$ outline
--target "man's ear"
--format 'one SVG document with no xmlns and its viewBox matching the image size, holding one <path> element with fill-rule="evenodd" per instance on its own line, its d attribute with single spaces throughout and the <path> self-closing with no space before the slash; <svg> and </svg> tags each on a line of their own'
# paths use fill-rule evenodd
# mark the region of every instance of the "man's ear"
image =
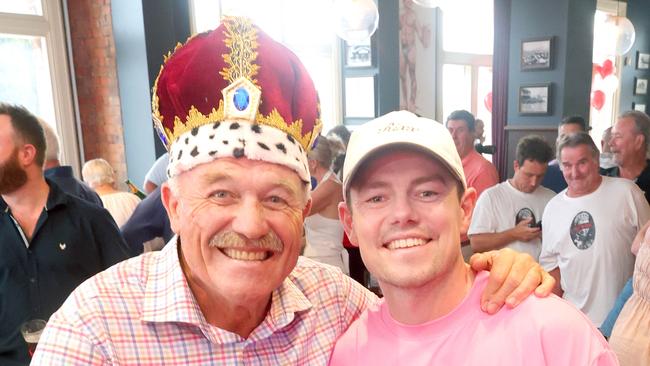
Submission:
<svg viewBox="0 0 650 366">
<path fill-rule="evenodd" d="M 302 211 L 303 217 L 303 219 L 309 216 L 311 210 L 312 204 L 313 203 L 311 198 L 309 198 L 305 206 Z"/>
<path fill-rule="evenodd" d="M 35 146 L 31 144 L 26 144 L 19 148 L 18 159 L 22 167 L 26 167 L 34 163 L 36 158 L 37 151 Z"/>
<path fill-rule="evenodd" d="M 177 197 L 171 189 L 168 182 L 164 182 L 161 186 L 161 199 L 169 218 L 171 228 L 174 233 L 179 233 L 180 226 L 179 207 L 180 203 Z"/>
<path fill-rule="evenodd" d="M 461 215 L 461 234 L 466 234 L 469 228 L 474 207 L 475 207 L 478 195 L 475 189 L 469 186 L 465 191 L 460 201 Z"/>
<path fill-rule="evenodd" d="M 353 228 L 353 221 L 352 212 L 350 208 L 347 203 L 344 201 L 339 203 L 338 207 L 339 217 L 343 225 L 345 231 L 351 244 L 357 247 L 359 246 L 358 239 L 355 232 Z"/>
</svg>

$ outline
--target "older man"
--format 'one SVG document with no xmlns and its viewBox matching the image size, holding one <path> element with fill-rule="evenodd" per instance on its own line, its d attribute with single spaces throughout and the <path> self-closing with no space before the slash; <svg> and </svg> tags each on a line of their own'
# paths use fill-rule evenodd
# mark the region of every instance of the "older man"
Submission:
<svg viewBox="0 0 650 366">
<path fill-rule="evenodd" d="M 628 111 L 619 116 L 615 124 L 612 129 L 612 135 L 609 145 L 615 161 L 619 166 L 602 170 L 603 175 L 625 178 L 634 181 L 645 194 L 646 201 L 650 202 L 650 160 L 647 159 L 648 147 L 650 140 L 650 117 L 644 113 L 639 111 Z"/>
<path fill-rule="evenodd" d="M 59 159 L 60 151 L 59 139 L 57 134 L 53 127 L 43 120 L 39 119 L 41 125 L 45 134 L 46 142 L 45 160 L 43 166 L 45 177 L 49 179 L 59 186 L 64 192 L 83 199 L 98 206 L 103 207 L 103 202 L 96 192 L 73 175 L 72 167 L 67 165 L 62 165 Z"/>
<path fill-rule="evenodd" d="M 364 308 L 375 302 L 377 297 L 334 268 L 299 257 L 304 220 L 310 209 L 307 153 L 312 147 L 320 129 L 318 99 L 311 79 L 295 55 L 243 18 L 226 18 L 217 30 L 197 35 L 168 57 L 154 86 L 153 107 L 155 124 L 170 152 L 169 181 L 162 185 L 162 198 L 176 235 L 161 252 L 148 253 L 111 269 L 83 284 L 51 319 L 36 352 L 34 363 L 51 365 L 124 364 L 173 364 L 326 365 L 335 341 Z M 510 271 L 512 283 L 518 283 L 531 264 L 502 264 L 497 277 L 503 278 Z M 533 265 L 522 292 L 527 294 L 544 275 Z M 498 290 L 494 298 L 503 299 L 513 286 Z M 506 252 L 497 259 L 512 262 L 512 255 Z"/>
<path fill-rule="evenodd" d="M 561 168 L 559 163 L 559 159 L 555 159 L 550 162 L 549 163 L 547 171 L 542 182 L 543 186 L 548 188 L 557 193 L 562 191 L 567 188 L 567 183 L 562 173 Z M 581 132 L 587 132 L 589 128 L 586 120 L 581 116 L 576 115 L 572 116 L 569 116 L 562 119 L 558 127 L 558 139 L 562 136 L 566 134 Z"/>
<path fill-rule="evenodd" d="M 556 277 L 556 293 L 572 303 L 588 315 L 596 326 L 600 326 L 626 281 L 633 272 L 634 257 L 631 251 L 631 244 L 637 232 L 650 217 L 650 208 L 641 191 L 632 181 L 619 178 L 604 177 L 599 174 L 599 151 L 589 135 L 583 132 L 560 136 L 557 148 L 559 158 L 568 186 L 567 190 L 553 198 L 547 205 L 543 215 L 543 241 L 540 263 Z"/>
<path fill-rule="evenodd" d="M 72 291 L 86 279 L 118 262 L 128 258 L 128 251 L 116 225 L 107 211 L 98 206 L 64 192 L 54 183 L 43 175 L 43 164 L 45 159 L 46 141 L 42 127 L 34 116 L 22 107 L 0 102 L 0 365 L 23 365 L 29 362 L 27 346 L 20 333 L 21 323 L 34 319 L 47 319 L 57 310 Z"/>
<path fill-rule="evenodd" d="M 603 337 L 577 309 L 556 297 L 544 299 L 529 298 L 514 311 L 503 311 L 492 317 L 486 316 L 475 306 L 486 283 L 486 272 L 474 274 L 463 261 L 459 245 L 460 233 L 467 230 L 476 198 L 475 189 L 466 186 L 462 166 L 451 136 L 440 124 L 404 111 L 390 113 L 355 129 L 349 144 L 344 170 L 345 203 L 340 203 L 339 212 L 352 242 L 359 246 L 368 269 L 378 280 L 385 297 L 380 303 L 367 309 L 337 342 L 330 365 L 523 365 L 617 365 L 616 358 Z"/>
</svg>

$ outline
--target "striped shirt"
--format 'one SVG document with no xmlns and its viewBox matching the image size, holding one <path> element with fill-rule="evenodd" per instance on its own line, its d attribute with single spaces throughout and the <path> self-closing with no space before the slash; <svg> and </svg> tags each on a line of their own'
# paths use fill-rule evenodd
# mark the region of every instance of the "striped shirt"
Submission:
<svg viewBox="0 0 650 366">
<path fill-rule="evenodd" d="M 301 257 L 295 269 L 273 293 L 269 312 L 261 324 L 245 339 L 234 333 L 210 325 L 205 319 L 186 281 L 179 262 L 175 237 L 162 251 L 145 254 L 118 264 L 90 279 L 77 288 L 58 311 L 51 317 L 38 345 L 38 349 L 32 361 L 33 365 L 291 365 L 326 365 L 336 340 L 365 309 L 376 301 L 375 296 L 338 270 Z"/>
</svg>

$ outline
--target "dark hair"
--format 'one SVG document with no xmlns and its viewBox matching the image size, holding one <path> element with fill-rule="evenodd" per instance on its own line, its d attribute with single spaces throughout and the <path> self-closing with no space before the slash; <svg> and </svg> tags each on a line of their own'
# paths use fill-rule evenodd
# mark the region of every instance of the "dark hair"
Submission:
<svg viewBox="0 0 650 366">
<path fill-rule="evenodd" d="M 46 143 L 44 131 L 36 117 L 23 106 L 0 102 L 0 115 L 8 115 L 15 133 L 17 137 L 21 138 L 23 143 L 32 144 L 36 150 L 35 161 L 39 166 L 43 166 L 46 149 Z"/>
<path fill-rule="evenodd" d="M 519 167 L 523 165 L 525 161 L 530 160 L 541 163 L 548 163 L 553 157 L 553 152 L 551 147 L 542 137 L 535 135 L 530 135 L 522 138 L 518 143 L 516 149 L 516 157 Z"/>
<path fill-rule="evenodd" d="M 576 124 L 580 125 L 582 131 L 588 131 L 588 126 L 586 121 L 582 116 L 578 115 L 574 115 L 563 118 L 559 125 L 560 126 L 567 124 Z"/>
<path fill-rule="evenodd" d="M 469 112 L 465 110 L 457 110 L 455 111 L 454 111 L 447 117 L 445 125 L 447 125 L 447 122 L 451 120 L 461 120 L 465 121 L 469 130 L 469 131 L 474 132 L 475 130 L 475 119 L 473 115 Z"/>
<path fill-rule="evenodd" d="M 332 135 L 335 135 L 339 137 L 345 145 L 347 147 L 351 134 L 351 133 L 345 125 L 338 125 L 334 127 L 327 133 L 328 137 Z"/>
<path fill-rule="evenodd" d="M 636 133 L 644 135 L 644 143 L 647 152 L 650 142 L 650 117 L 646 114 L 640 111 L 632 110 L 634 111 L 628 111 L 621 114 L 618 119 L 626 118 L 630 118 L 634 121 Z"/>
<path fill-rule="evenodd" d="M 596 145 L 590 135 L 585 132 L 579 132 L 577 133 L 573 133 L 560 136 L 557 141 L 557 156 L 559 160 L 561 157 L 561 152 L 563 148 L 568 147 L 576 147 L 580 145 L 585 145 L 589 147 L 592 153 L 592 157 L 598 161 L 600 153 Z"/>
</svg>

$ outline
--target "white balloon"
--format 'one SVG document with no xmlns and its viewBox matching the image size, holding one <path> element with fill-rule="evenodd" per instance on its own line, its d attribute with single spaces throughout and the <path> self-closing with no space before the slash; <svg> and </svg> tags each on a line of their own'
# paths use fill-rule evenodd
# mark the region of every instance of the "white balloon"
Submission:
<svg viewBox="0 0 650 366">
<path fill-rule="evenodd" d="M 616 37 L 616 47 L 615 51 L 616 55 L 623 55 L 630 51 L 634 43 L 635 39 L 635 30 L 633 25 L 629 19 L 623 16 L 610 16 L 607 20 L 608 24 L 613 27 Z"/>
<path fill-rule="evenodd" d="M 612 74 L 611 74 L 602 80 L 602 90 L 609 94 L 611 94 L 615 92 L 619 86 L 619 81 L 618 77 Z"/>
<path fill-rule="evenodd" d="M 335 0 L 334 5 L 334 16 L 335 32 L 339 37 L 352 44 L 361 42 L 366 40 L 372 36 L 378 27 L 378 20 L 379 16 L 377 6 L 373 0 Z"/>
</svg>

